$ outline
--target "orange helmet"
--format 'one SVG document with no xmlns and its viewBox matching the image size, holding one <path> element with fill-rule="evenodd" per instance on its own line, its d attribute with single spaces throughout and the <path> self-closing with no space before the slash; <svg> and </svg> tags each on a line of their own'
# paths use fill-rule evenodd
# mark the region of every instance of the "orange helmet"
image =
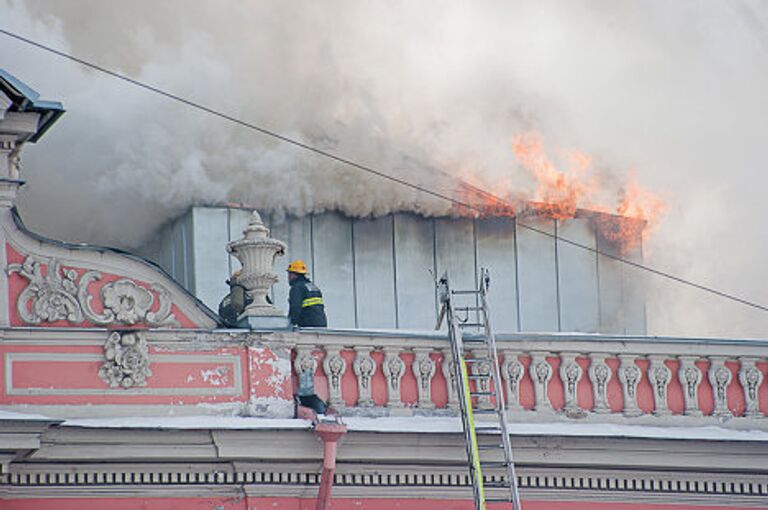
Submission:
<svg viewBox="0 0 768 510">
<path fill-rule="evenodd" d="M 307 274 L 308 270 L 307 266 L 305 262 L 299 259 L 298 259 L 291 262 L 288 266 L 287 271 L 299 274 Z"/>
</svg>

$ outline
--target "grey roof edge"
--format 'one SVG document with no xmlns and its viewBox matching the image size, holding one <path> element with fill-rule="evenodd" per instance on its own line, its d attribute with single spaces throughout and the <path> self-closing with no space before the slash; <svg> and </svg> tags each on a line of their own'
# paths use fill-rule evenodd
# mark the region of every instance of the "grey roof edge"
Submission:
<svg viewBox="0 0 768 510">
<path fill-rule="evenodd" d="M 276 208 L 259 207 L 253 204 L 238 202 L 211 200 L 213 201 L 203 201 L 192 205 L 172 221 L 186 214 L 193 208 L 213 208 L 247 210 L 257 210 L 261 213 L 272 214 L 276 212 Z M 642 224 L 646 224 L 647 220 L 640 219 L 609 212 L 601 211 L 581 207 L 576 209 L 575 218 L 591 219 L 596 218 L 610 218 L 626 222 Z M 523 207 L 514 215 L 495 215 L 491 212 L 475 219 L 480 220 L 498 218 L 521 218 L 534 217 L 543 213 L 537 211 L 533 206 L 536 201 L 527 201 L 528 207 Z M 377 217 L 376 215 L 354 216 L 337 209 L 332 208 L 322 208 L 300 216 L 336 212 L 350 218 L 359 219 L 366 219 Z M 393 210 L 386 214 L 409 214 L 426 217 L 418 211 L 406 208 Z M 450 214 L 434 216 L 436 218 L 461 218 L 466 216 Z M 285 211 L 285 217 L 297 217 L 300 215 Z"/>
<path fill-rule="evenodd" d="M 39 93 L 5 70 L 0 67 L 0 89 L 10 93 L 13 96 L 24 98 L 23 102 L 14 104 L 22 111 L 33 111 L 41 114 L 36 133 L 28 140 L 33 143 L 40 139 L 45 133 L 58 119 L 66 111 L 60 102 L 39 99 Z"/>
<path fill-rule="evenodd" d="M 169 274 L 161 267 L 152 261 L 133 253 L 116 248 L 106 247 L 84 243 L 70 243 L 45 237 L 30 230 L 26 227 L 15 205 L 11 210 L 14 223 L 19 230 L 26 235 L 42 243 L 77 251 L 86 251 L 116 254 L 140 263 L 149 267 L 163 277 L 172 282 L 178 289 L 182 293 L 191 299 L 195 305 L 215 323 L 217 327 L 222 327 L 223 323 L 218 315 L 204 304 L 200 299 L 181 285 Z"/>
<path fill-rule="evenodd" d="M 690 337 L 682 337 L 643 335 L 625 335 L 582 333 L 517 332 L 513 333 L 499 333 L 495 335 L 497 340 L 512 341 L 538 341 L 559 342 L 586 341 L 584 340 L 611 342 L 639 343 L 652 342 L 671 344 L 695 345 L 699 344 L 718 345 L 740 345 L 759 346 L 768 348 L 768 339 L 724 338 Z M 422 331 L 407 330 L 328 328 L 300 328 L 299 331 L 321 335 L 352 336 L 363 336 L 385 338 L 422 338 L 447 340 L 447 333 L 443 331 L 426 330 Z M 474 336 L 464 334 L 465 338 Z"/>
</svg>

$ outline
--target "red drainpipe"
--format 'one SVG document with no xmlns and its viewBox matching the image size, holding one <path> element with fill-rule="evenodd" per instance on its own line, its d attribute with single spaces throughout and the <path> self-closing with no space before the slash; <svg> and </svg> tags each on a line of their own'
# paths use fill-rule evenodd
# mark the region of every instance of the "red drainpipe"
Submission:
<svg viewBox="0 0 768 510">
<path fill-rule="evenodd" d="M 320 423 L 315 426 L 315 433 L 321 438 L 324 443 L 324 455 L 323 468 L 318 496 L 316 506 L 316 510 L 325 510 L 330 505 L 336 461 L 337 442 L 347 431 L 346 425 L 335 423 Z"/>
</svg>

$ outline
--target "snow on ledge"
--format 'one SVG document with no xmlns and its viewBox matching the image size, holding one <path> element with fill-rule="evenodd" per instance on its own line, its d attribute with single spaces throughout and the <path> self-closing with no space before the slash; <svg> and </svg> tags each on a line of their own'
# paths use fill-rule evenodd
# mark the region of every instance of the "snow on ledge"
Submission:
<svg viewBox="0 0 768 510">
<path fill-rule="evenodd" d="M 202 415 L 198 416 L 160 417 L 129 417 L 107 418 L 67 419 L 62 426 L 90 428 L 171 429 L 240 429 L 244 430 L 261 429 L 311 429 L 310 421 L 299 419 L 287 419 L 265 418 L 230 416 L 221 416 Z"/>
<path fill-rule="evenodd" d="M 58 422 L 63 421 L 56 419 L 37 414 L 26 414 L 9 411 L 0 410 L 0 420 L 5 421 L 25 421 L 23 422 L 31 421 L 54 422 Z"/>
<path fill-rule="evenodd" d="M 670 426 L 666 427 L 639 425 L 570 423 L 514 423 L 507 426 L 511 436 L 556 436 L 579 437 L 607 437 L 689 440 L 725 441 L 768 441 L 768 432 L 757 430 L 736 430 L 713 426 L 688 427 Z M 344 420 L 350 430 L 371 432 L 448 433 L 461 433 L 461 421 L 457 418 L 439 417 L 435 418 L 417 417 L 394 418 L 396 417 L 368 418 L 355 417 Z M 481 433 L 483 422 L 477 422 L 479 433 Z"/>
<path fill-rule="evenodd" d="M 508 426 L 509 433 L 514 436 L 618 437 L 623 438 L 717 441 L 768 442 L 768 432 L 755 430 L 736 430 L 713 426 L 689 427 L 574 423 L 515 423 Z M 228 416 L 186 416 L 182 417 L 151 417 L 84 419 L 68 419 L 62 426 L 92 428 L 198 429 L 267 430 L 283 429 L 304 430 L 312 429 L 309 421 L 298 419 L 280 419 Z M 461 421 L 456 417 L 384 417 L 378 418 L 348 417 L 343 420 L 351 432 L 398 433 L 461 433 Z"/>
</svg>

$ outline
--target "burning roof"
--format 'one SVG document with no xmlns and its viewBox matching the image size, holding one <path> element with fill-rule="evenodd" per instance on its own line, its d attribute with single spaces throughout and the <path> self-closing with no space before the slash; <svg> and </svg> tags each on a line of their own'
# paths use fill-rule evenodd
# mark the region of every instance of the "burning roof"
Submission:
<svg viewBox="0 0 768 510">
<path fill-rule="evenodd" d="M 580 151 L 558 151 L 559 158 L 555 160 L 549 156 L 539 135 L 531 133 L 514 136 L 512 147 L 516 160 L 534 179 L 536 187 L 532 193 L 508 190 L 503 186 L 490 186 L 484 182 L 481 187 L 463 180 L 459 181 L 455 193 L 458 204 L 454 209 L 457 214 L 475 216 L 539 216 L 555 220 L 564 220 L 581 217 L 593 218 L 598 233 L 604 240 L 614 245 L 621 254 L 626 253 L 642 241 L 658 223 L 665 209 L 665 204 L 660 198 L 639 186 L 631 172 L 625 183 L 612 190 L 604 184 L 595 171 L 592 157 Z M 614 195 L 613 205 L 609 204 L 604 197 Z"/>
</svg>

